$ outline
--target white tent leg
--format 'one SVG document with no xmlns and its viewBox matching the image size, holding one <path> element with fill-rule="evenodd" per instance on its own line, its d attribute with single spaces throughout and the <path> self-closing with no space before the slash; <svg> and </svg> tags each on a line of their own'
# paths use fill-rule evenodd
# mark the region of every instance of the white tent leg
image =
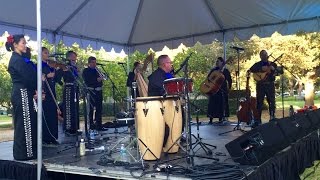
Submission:
<svg viewBox="0 0 320 180">
<path fill-rule="evenodd" d="M 42 159 L 42 77 L 42 65 L 41 54 L 42 50 L 41 39 L 41 5 L 40 0 L 36 0 L 37 8 L 36 6 L 37 16 L 37 44 L 38 48 L 37 67 L 37 93 L 38 91 L 37 97 L 38 101 L 37 114 L 37 180 L 41 179 Z"/>
<path fill-rule="evenodd" d="M 225 32 L 223 32 L 223 56 L 226 61 L 226 43 Z"/>
</svg>

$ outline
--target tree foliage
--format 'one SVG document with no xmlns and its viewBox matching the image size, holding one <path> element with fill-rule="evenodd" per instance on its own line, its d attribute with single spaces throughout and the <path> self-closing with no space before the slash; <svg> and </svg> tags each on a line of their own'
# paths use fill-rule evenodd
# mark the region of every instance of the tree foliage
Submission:
<svg viewBox="0 0 320 180">
<path fill-rule="evenodd" d="M 282 82 L 279 76 L 276 80 L 277 84 L 277 91 L 281 91 L 282 83 L 285 91 L 302 90 L 305 82 L 311 81 L 319 85 L 320 63 L 320 32 L 312 33 L 300 32 L 294 35 L 283 36 L 276 32 L 271 37 L 265 38 L 260 38 L 254 35 L 249 41 L 241 41 L 235 38 L 233 42 L 226 43 L 226 59 L 229 60 L 227 66 L 231 73 L 233 80 L 233 84 L 232 89 L 236 89 L 236 73 L 239 67 L 239 82 L 240 89 L 244 89 L 246 85 L 246 71 L 256 62 L 260 60 L 259 53 L 263 48 L 273 55 L 269 59 L 271 61 L 283 54 L 282 58 L 277 60 L 278 64 L 283 65 L 285 69 Z M 87 64 L 87 60 L 89 56 L 95 56 L 98 62 L 107 65 L 103 67 L 98 67 L 101 71 L 105 70 L 110 80 L 104 81 L 104 100 L 110 102 L 113 100 L 113 83 L 115 86 L 115 100 L 121 103 L 127 92 L 126 81 L 128 71 L 132 70 L 134 61 L 143 62 L 147 54 L 136 51 L 124 58 L 114 57 L 111 53 L 107 53 L 103 48 L 94 51 L 92 47 L 82 48 L 76 43 L 69 47 L 65 46 L 62 41 L 56 45 L 55 50 L 58 53 L 64 53 L 71 49 L 78 54 L 78 65 L 81 73 Z M 223 44 L 215 40 L 212 44 L 204 45 L 197 43 L 192 47 L 188 48 L 182 48 L 181 52 L 177 53 L 171 53 L 168 49 L 168 55 L 172 58 L 174 68 L 177 71 L 186 58 L 192 53 L 188 62 L 189 78 L 193 79 L 194 90 L 195 94 L 199 94 L 199 88 L 201 83 L 206 77 L 208 72 L 215 64 L 216 58 L 223 55 Z M 11 82 L 10 77 L 6 69 L 11 53 L 7 53 L 4 48 L 4 44 L 7 34 L 4 34 L 0 40 L 0 93 L 1 91 L 0 102 L 0 106 L 10 106 L 10 102 Z M 154 61 L 148 67 L 144 75 L 145 79 L 157 68 L 156 59 L 161 54 L 157 51 Z M 43 39 L 43 45 L 49 49 L 50 53 L 54 53 L 54 45 Z M 62 98 L 62 87 L 57 85 L 57 98 L 60 102 Z M 229 46 L 237 46 L 245 48 L 245 51 L 239 51 L 239 54 Z M 35 47 L 32 47 L 32 59 L 36 61 L 37 52 Z M 251 79 L 250 83 L 252 91 L 255 91 L 253 80 Z M 181 71 L 175 76 L 180 77 L 184 76 L 183 71 Z M 127 65 L 121 65 L 116 62 L 127 62 Z M 151 49 L 148 53 L 154 53 Z M 66 60 L 62 58 L 61 61 Z"/>
</svg>

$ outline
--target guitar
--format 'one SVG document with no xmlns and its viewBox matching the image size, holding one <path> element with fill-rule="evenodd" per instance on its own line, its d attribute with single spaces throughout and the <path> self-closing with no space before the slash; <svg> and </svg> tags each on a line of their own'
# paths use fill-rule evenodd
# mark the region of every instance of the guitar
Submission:
<svg viewBox="0 0 320 180">
<path fill-rule="evenodd" d="M 218 92 L 221 86 L 225 79 L 225 78 L 222 72 L 218 71 L 214 71 L 201 83 L 200 87 L 200 91 L 204 94 L 209 95 L 207 96 L 214 94 Z"/>
<path fill-rule="evenodd" d="M 269 76 L 268 75 L 272 73 L 271 66 L 270 64 L 265 70 L 266 71 L 262 72 L 253 73 L 253 77 L 255 81 L 260 81 L 267 80 L 265 79 Z"/>
<path fill-rule="evenodd" d="M 225 79 L 224 75 L 222 73 L 225 67 L 225 65 L 231 61 L 233 60 L 231 59 L 233 58 L 229 57 L 221 71 L 214 71 L 211 73 L 209 75 L 201 84 L 200 87 L 200 92 L 204 94 L 209 96 L 218 92 Z"/>
<path fill-rule="evenodd" d="M 255 81 L 259 82 L 260 81 L 266 80 L 266 79 L 271 73 L 273 73 L 274 76 L 276 73 L 277 72 L 272 72 L 272 71 L 271 68 L 271 66 L 272 68 L 271 63 L 274 63 L 281 58 L 283 54 L 282 54 L 273 61 L 272 62 L 268 61 L 269 65 L 270 66 L 264 67 L 266 68 L 262 70 L 264 71 L 262 72 L 253 73 L 253 77 Z"/>
</svg>

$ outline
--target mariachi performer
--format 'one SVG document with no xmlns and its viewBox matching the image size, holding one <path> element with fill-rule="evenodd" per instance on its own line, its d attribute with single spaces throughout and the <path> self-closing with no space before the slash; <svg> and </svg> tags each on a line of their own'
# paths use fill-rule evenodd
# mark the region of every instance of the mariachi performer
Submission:
<svg viewBox="0 0 320 180">
<path fill-rule="evenodd" d="M 224 76 L 224 80 L 219 90 L 215 93 L 210 95 L 209 99 L 207 115 L 209 118 L 209 124 L 213 124 L 212 123 L 213 118 L 218 118 L 218 123 L 222 123 L 225 117 L 229 117 L 229 109 L 228 96 L 228 92 L 231 87 L 232 83 L 231 75 L 229 70 L 225 68 L 225 61 L 222 57 L 218 57 L 216 63 L 216 67 L 215 67 L 209 72 L 208 77 L 214 72 L 216 71 L 221 72 Z"/>
<path fill-rule="evenodd" d="M 163 87 L 164 80 L 168 79 L 173 78 L 172 72 L 173 68 L 172 66 L 172 62 L 169 56 L 167 55 L 163 55 L 159 56 L 157 61 L 158 69 L 153 72 L 148 78 L 149 82 L 148 87 L 148 96 L 161 96 L 165 95 L 165 90 Z"/>
<path fill-rule="evenodd" d="M 96 58 L 91 56 L 88 59 L 88 67 L 83 70 L 82 76 L 87 87 L 89 95 L 89 102 L 90 106 L 89 115 L 90 129 L 101 130 L 102 130 L 102 100 L 103 102 L 102 89 L 103 81 L 106 77 L 102 75 L 102 73 L 97 69 L 96 64 Z M 95 109 L 95 114 L 94 111 L 94 107 Z M 95 125 L 94 123 L 95 120 Z"/>
<path fill-rule="evenodd" d="M 44 91 L 46 95 L 46 97 L 43 101 L 43 124 L 42 122 L 43 128 L 43 143 L 46 144 L 58 144 L 57 140 L 58 138 L 58 124 L 57 117 L 58 119 L 56 108 L 57 110 L 56 99 L 56 94 L 55 87 L 56 81 L 55 70 L 54 68 L 49 66 L 48 64 L 49 58 L 49 52 L 47 48 L 46 47 L 42 47 L 42 70 L 43 74 L 45 74 L 46 81 L 43 86 Z"/>
<path fill-rule="evenodd" d="M 57 77 L 57 82 L 59 82 L 62 77 L 64 82 L 63 99 L 63 106 L 64 104 L 63 110 L 64 120 L 63 127 L 67 135 L 74 135 L 76 134 L 78 129 L 79 129 L 79 91 L 77 82 L 78 74 L 78 70 L 76 66 L 77 56 L 77 54 L 73 51 L 68 51 L 66 54 L 66 59 L 68 66 L 67 68 L 60 69 L 56 71 Z"/>
<path fill-rule="evenodd" d="M 8 51 L 13 51 L 9 63 L 8 68 L 11 78 L 13 86 L 11 100 L 13 108 L 14 134 L 13 155 L 14 159 L 19 160 L 28 160 L 37 158 L 37 120 L 35 108 L 34 97 L 36 95 L 37 79 L 36 66 L 31 62 L 29 58 L 23 57 L 23 54 L 26 53 L 27 48 L 26 45 L 26 41 L 23 35 L 10 35 L 7 39 L 5 46 Z"/>
</svg>

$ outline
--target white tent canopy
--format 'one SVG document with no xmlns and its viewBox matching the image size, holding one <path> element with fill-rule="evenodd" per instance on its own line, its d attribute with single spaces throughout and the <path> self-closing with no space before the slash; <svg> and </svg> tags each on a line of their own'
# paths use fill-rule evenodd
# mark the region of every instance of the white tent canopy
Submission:
<svg viewBox="0 0 320 180">
<path fill-rule="evenodd" d="M 87 47 L 90 43 L 93 48 L 97 49 L 103 46 L 107 50 L 114 48 L 117 52 L 128 47 L 144 51 L 150 48 L 158 50 L 166 46 L 173 49 L 182 43 L 188 46 L 193 45 L 198 41 L 204 44 L 210 43 L 214 40 L 233 40 L 235 36 L 241 39 L 248 39 L 254 34 L 263 37 L 269 36 L 276 31 L 282 34 L 291 34 L 300 30 L 309 31 L 319 31 L 320 27 L 320 0 L 244 0 L 169 0 L 42 0 L 42 26 L 43 32 L 42 37 L 46 38 L 51 42 L 57 42 L 61 40 L 67 45 L 77 42 L 83 47 Z M 6 0 L 0 8 L 0 33 L 7 31 L 13 34 L 18 33 L 23 33 L 36 40 L 36 1 L 16 0 Z"/>
</svg>

